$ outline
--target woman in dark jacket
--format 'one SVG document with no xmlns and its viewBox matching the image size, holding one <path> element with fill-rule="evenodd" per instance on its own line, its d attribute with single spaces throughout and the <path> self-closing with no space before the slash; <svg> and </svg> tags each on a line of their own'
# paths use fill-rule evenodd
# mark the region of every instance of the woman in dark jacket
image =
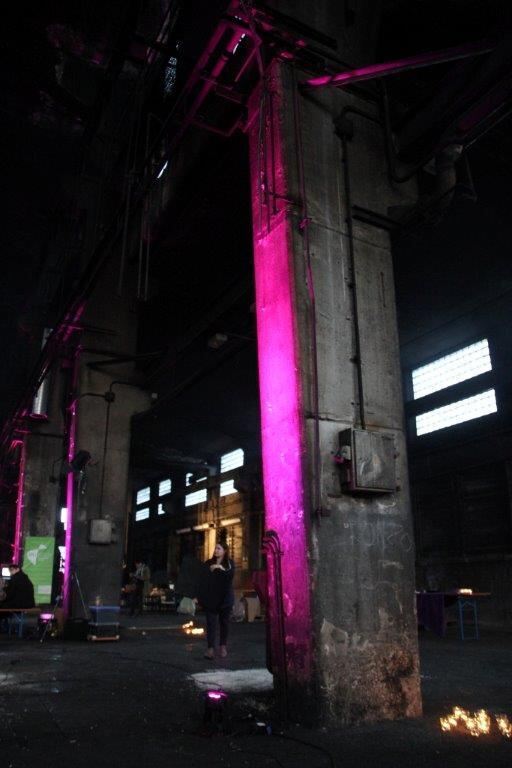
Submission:
<svg viewBox="0 0 512 768">
<path fill-rule="evenodd" d="M 200 585 L 199 598 L 206 612 L 207 628 L 207 650 L 204 658 L 213 659 L 215 655 L 215 643 L 217 624 L 220 624 L 220 636 L 219 653 L 221 657 L 227 657 L 227 643 L 229 624 L 229 619 L 234 602 L 233 582 L 234 570 L 234 564 L 229 558 L 229 550 L 227 546 L 217 544 L 212 557 L 204 563 Z"/>
</svg>

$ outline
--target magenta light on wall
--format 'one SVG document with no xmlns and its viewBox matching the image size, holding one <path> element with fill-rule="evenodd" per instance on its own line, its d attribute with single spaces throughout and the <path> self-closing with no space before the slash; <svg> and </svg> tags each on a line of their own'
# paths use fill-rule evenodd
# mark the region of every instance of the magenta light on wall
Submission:
<svg viewBox="0 0 512 768">
<path fill-rule="evenodd" d="M 69 615 L 71 605 L 72 569 L 72 538 L 74 519 L 74 506 L 75 484 L 74 474 L 71 470 L 67 475 L 66 484 L 66 501 L 67 515 L 65 535 L 65 549 L 63 583 L 63 600 L 62 604 L 65 615 Z M 68 448 L 67 455 L 68 463 L 71 463 L 75 454 L 76 433 L 77 425 L 77 399 L 73 398 L 69 407 L 68 434 Z M 75 394 L 77 385 L 78 373 L 78 361 L 79 349 L 77 349 L 73 367 L 73 379 L 72 390 Z"/>
<path fill-rule="evenodd" d="M 14 440 L 12 446 L 21 446 L 20 453 L 18 476 L 18 486 L 16 506 L 16 513 L 15 528 L 13 546 L 13 556 L 12 561 L 16 563 L 20 562 L 24 503 L 24 485 L 25 479 L 26 451 L 25 440 Z"/>
<path fill-rule="evenodd" d="M 254 245 L 258 337 L 258 350 L 265 505 L 265 525 L 278 533 L 283 554 L 281 562 L 283 590 L 282 599 L 285 617 L 285 644 L 289 679 L 294 678 L 296 682 L 306 682 L 311 677 L 311 631 L 310 592 L 308 570 L 304 487 L 305 479 L 303 467 L 305 447 L 302 429 L 302 414 L 299 367 L 294 310 L 293 271 L 290 223 L 284 214 L 279 221 L 274 220 L 269 233 L 255 238 Z"/>
<path fill-rule="evenodd" d="M 67 475 L 66 484 L 66 499 L 67 517 L 65 535 L 65 551 L 64 564 L 63 587 L 63 608 L 65 615 L 69 615 L 71 592 L 71 567 L 72 535 L 74 513 L 74 474 L 71 470 Z M 76 401 L 74 401 L 70 409 L 69 428 L 68 451 L 67 459 L 69 464 L 71 462 L 75 452 L 76 420 Z"/>
</svg>

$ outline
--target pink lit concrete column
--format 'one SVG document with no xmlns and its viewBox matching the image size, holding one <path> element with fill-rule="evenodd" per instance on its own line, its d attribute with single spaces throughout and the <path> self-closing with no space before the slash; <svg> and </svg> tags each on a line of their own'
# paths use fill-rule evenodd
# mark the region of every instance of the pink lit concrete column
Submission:
<svg viewBox="0 0 512 768">
<path fill-rule="evenodd" d="M 285 160 L 283 152 L 283 136 L 277 123 L 269 121 L 270 98 L 274 110 L 280 110 L 279 95 L 275 90 L 271 96 L 262 90 L 255 95 L 252 107 L 254 118 L 250 138 L 250 149 L 253 196 L 254 257 L 255 269 L 260 398 L 265 502 L 265 528 L 278 534 L 281 549 L 282 595 L 286 673 L 290 689 L 308 687 L 312 679 L 312 639 L 307 527 L 309 514 L 304 463 L 306 452 L 301 386 L 301 378 L 296 318 L 294 260 L 291 225 L 286 202 Z"/>
<path fill-rule="evenodd" d="M 308 75 L 288 64 L 275 62 L 251 101 L 249 129 L 261 419 L 266 528 L 277 533 L 281 551 L 283 621 L 279 625 L 276 611 L 271 606 L 270 625 L 287 662 L 276 669 L 281 690 L 287 687 L 291 715 L 313 711 L 320 722 L 333 725 L 418 715 L 421 711 L 414 595 L 414 546 L 409 502 L 399 354 L 389 235 L 365 223 L 348 226 L 351 181 L 352 203 L 385 216 L 389 206 L 412 200 L 415 190 L 389 184 L 382 136 L 375 120 L 362 122 L 360 112 L 372 108 L 338 89 L 303 95 L 296 85 Z M 396 491 L 355 496 L 344 489 L 334 455 L 338 449 L 340 432 L 354 427 L 384 434 L 394 440 Z M 334 121 L 341 113 L 355 121 L 348 150 L 337 137 Z M 276 586 L 271 567 L 269 600 Z"/>
</svg>

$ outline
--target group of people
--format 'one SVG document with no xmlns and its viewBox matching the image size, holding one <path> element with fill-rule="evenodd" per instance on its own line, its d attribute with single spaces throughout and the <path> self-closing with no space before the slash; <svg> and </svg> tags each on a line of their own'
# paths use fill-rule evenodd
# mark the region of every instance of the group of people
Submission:
<svg viewBox="0 0 512 768">
<path fill-rule="evenodd" d="M 212 557 L 200 566 L 197 574 L 189 573 L 187 577 L 190 582 L 186 587 L 192 598 L 204 608 L 206 616 L 206 631 L 207 647 L 204 657 L 212 661 L 215 657 L 217 647 L 220 658 L 226 658 L 230 616 L 234 603 L 234 592 L 233 588 L 234 564 L 229 555 L 229 548 L 225 545 L 217 542 Z M 138 559 L 135 563 L 135 570 L 130 574 L 125 566 L 123 591 L 131 616 L 142 613 L 144 596 L 150 592 L 150 570 L 142 560 Z"/>
<path fill-rule="evenodd" d="M 217 542 L 212 557 L 203 564 L 199 573 L 195 600 L 201 604 L 206 614 L 206 629 L 207 647 L 205 658 L 214 660 L 217 646 L 217 633 L 219 633 L 218 654 L 224 659 L 227 655 L 227 646 L 230 616 L 234 602 L 233 580 L 234 574 L 234 564 L 229 555 L 228 547 Z M 4 586 L 0 584 L 0 607 L 5 609 L 10 608 L 31 608 L 35 606 L 33 584 L 17 563 L 9 565 L 10 578 Z M 135 564 L 135 571 L 129 575 L 123 589 L 127 597 L 130 614 L 142 613 L 144 594 L 150 590 L 150 569 L 140 558 Z"/>
</svg>

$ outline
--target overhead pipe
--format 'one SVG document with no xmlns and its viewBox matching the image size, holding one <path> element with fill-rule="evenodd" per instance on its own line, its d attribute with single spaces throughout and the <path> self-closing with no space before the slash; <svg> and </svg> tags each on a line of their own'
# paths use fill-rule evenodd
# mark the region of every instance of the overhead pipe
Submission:
<svg viewBox="0 0 512 768">
<path fill-rule="evenodd" d="M 472 57 L 492 52 L 496 46 L 494 41 L 484 40 L 475 43 L 471 43 L 431 52 L 414 55 L 414 56 L 383 63 L 373 64 L 332 75 L 324 75 L 306 80 L 300 86 L 305 89 L 329 86 L 341 87 L 359 82 L 402 73 L 408 71 Z"/>
</svg>

